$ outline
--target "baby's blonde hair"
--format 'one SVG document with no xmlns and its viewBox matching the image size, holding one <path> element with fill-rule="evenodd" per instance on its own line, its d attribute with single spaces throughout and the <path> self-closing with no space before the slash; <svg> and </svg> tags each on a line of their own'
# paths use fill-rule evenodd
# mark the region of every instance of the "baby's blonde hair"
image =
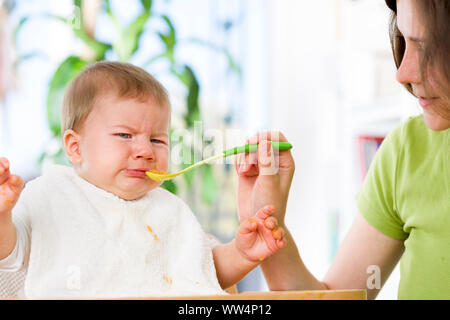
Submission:
<svg viewBox="0 0 450 320">
<path fill-rule="evenodd" d="M 136 99 L 139 101 L 145 101 L 149 99 L 154 99 L 157 104 L 161 106 L 170 108 L 170 103 L 168 95 L 164 87 L 152 76 L 144 70 L 129 63 L 105 61 L 100 61 L 89 66 L 71 81 L 67 88 L 63 99 L 61 124 L 63 133 L 69 129 L 75 130 L 80 127 L 92 110 L 96 100 L 101 94 L 114 94 L 119 98 L 125 98 Z"/>
</svg>

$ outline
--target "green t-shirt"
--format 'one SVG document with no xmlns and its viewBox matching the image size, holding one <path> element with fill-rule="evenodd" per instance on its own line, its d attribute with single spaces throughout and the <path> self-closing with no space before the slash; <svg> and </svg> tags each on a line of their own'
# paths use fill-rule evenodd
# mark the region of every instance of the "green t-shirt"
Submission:
<svg viewBox="0 0 450 320">
<path fill-rule="evenodd" d="M 450 299 L 450 129 L 442 131 L 433 131 L 426 126 L 421 115 L 409 119 L 388 135 L 381 145 L 372 162 L 362 188 L 357 196 L 358 208 L 367 221 L 379 231 L 393 238 L 404 240 L 405 250 L 400 262 L 400 283 L 398 291 L 398 299 Z"/>
</svg>

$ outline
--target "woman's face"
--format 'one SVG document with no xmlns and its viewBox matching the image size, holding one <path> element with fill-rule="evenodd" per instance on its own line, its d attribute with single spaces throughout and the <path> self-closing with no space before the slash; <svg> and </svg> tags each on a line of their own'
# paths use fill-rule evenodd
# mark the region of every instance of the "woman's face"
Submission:
<svg viewBox="0 0 450 320">
<path fill-rule="evenodd" d="M 419 103 L 423 109 L 423 115 L 425 123 L 431 130 L 444 130 L 450 128 L 450 120 L 443 117 L 436 112 L 436 106 L 448 104 L 444 107 L 449 108 L 448 101 L 437 89 L 436 83 L 440 80 L 444 81 L 437 71 L 430 68 L 427 72 L 427 79 L 422 79 L 420 67 L 420 56 L 425 42 L 424 35 L 425 35 L 424 28 L 419 15 L 414 6 L 412 0 L 397 0 L 397 25 L 399 30 L 405 39 L 406 47 L 401 65 L 398 68 L 396 77 L 398 82 L 402 84 L 410 84 L 416 97 L 419 99 Z"/>
</svg>

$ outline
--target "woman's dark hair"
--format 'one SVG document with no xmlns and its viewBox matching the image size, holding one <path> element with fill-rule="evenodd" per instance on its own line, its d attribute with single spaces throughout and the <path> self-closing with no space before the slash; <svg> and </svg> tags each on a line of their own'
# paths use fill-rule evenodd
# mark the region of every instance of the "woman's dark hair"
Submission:
<svg viewBox="0 0 450 320">
<path fill-rule="evenodd" d="M 426 74 L 429 66 L 437 70 L 442 78 L 437 84 L 439 91 L 443 93 L 444 99 L 447 101 L 442 105 L 438 106 L 436 111 L 445 118 L 450 119 L 450 38 L 450 0 L 410 0 L 413 1 L 417 12 L 421 14 L 421 21 L 424 25 L 425 29 L 425 40 L 423 51 L 421 58 L 421 67 L 422 79 L 427 79 Z M 402 61 L 405 50 L 405 41 L 397 26 L 397 7 L 396 0 L 385 0 L 387 5 L 392 11 L 389 29 L 391 44 L 395 63 L 398 69 Z M 411 83 L 404 85 L 409 92 L 413 94 Z M 427 82 L 423 81 L 426 89 Z"/>
</svg>

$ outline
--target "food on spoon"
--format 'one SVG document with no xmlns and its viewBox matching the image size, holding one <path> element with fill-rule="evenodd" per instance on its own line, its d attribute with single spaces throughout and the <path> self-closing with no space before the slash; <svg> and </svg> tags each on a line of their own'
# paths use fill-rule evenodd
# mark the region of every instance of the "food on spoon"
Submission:
<svg viewBox="0 0 450 320">
<path fill-rule="evenodd" d="M 156 174 L 165 175 L 170 174 L 167 172 L 161 171 L 153 169 L 148 171 L 146 172 L 148 172 Z"/>
<path fill-rule="evenodd" d="M 158 181 L 163 181 L 168 175 L 169 177 L 169 173 L 166 172 L 153 169 L 152 170 L 146 171 L 146 175 L 153 180 Z"/>
</svg>

